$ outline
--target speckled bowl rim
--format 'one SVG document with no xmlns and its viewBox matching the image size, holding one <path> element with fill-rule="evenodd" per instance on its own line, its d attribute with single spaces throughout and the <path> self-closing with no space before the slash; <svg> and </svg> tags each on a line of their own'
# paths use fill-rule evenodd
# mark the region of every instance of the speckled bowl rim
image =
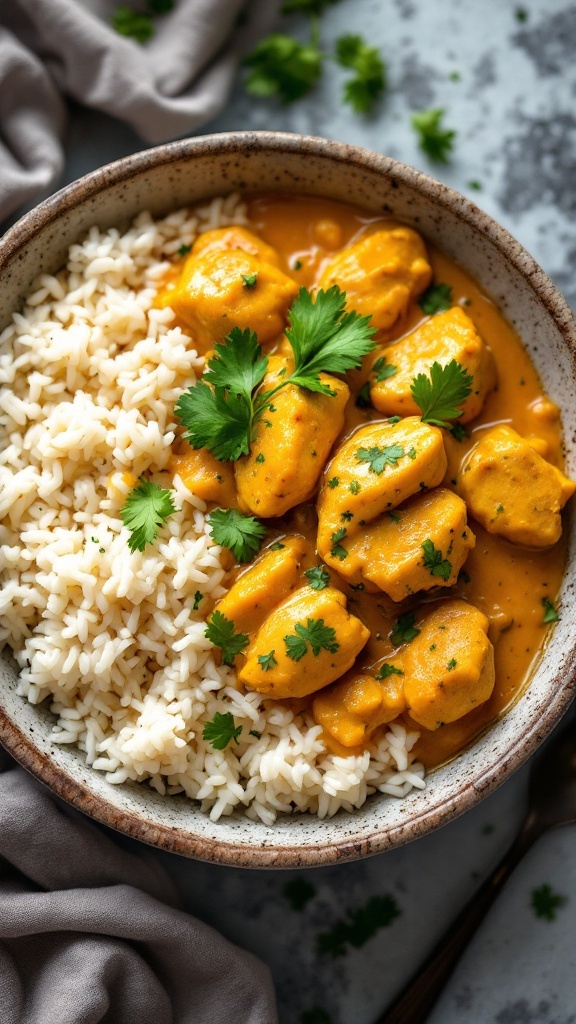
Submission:
<svg viewBox="0 0 576 1024">
<path fill-rule="evenodd" d="M 96 820 L 131 837 L 170 852 L 223 865 L 259 868 L 286 868 L 319 866 L 370 856 L 412 841 L 453 820 L 494 791 L 532 755 L 565 713 L 576 694 L 576 641 L 568 655 L 563 678 L 555 677 L 558 687 L 545 712 L 525 730 L 507 750 L 474 780 L 464 782 L 456 795 L 392 828 L 377 827 L 362 839 L 344 838 L 307 847 L 279 844 L 262 848 L 195 835 L 186 830 L 147 821 L 138 814 L 124 811 L 78 782 L 69 772 L 56 768 L 0 706 L 0 742 L 19 763 L 58 796 Z M 576 330 L 573 314 L 559 291 L 533 258 L 510 233 L 468 199 L 419 170 L 366 149 L 313 136 L 276 132 L 237 131 L 186 139 L 138 152 L 95 170 L 55 193 L 20 219 L 0 240 L 0 272 L 41 229 L 57 221 L 61 214 L 81 205 L 110 186 L 124 182 L 154 167 L 200 156 L 266 151 L 278 154 L 307 154 L 388 176 L 416 189 L 484 235 L 529 284 L 554 321 L 576 365 Z"/>
</svg>

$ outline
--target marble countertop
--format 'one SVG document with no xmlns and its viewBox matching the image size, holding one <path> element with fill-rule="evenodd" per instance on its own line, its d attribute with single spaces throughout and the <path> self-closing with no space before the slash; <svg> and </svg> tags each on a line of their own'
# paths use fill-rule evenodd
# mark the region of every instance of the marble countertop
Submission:
<svg viewBox="0 0 576 1024">
<path fill-rule="evenodd" d="M 321 88 L 290 108 L 248 97 L 239 85 L 224 113 L 204 129 L 208 132 L 250 128 L 306 132 L 362 145 L 419 167 L 470 197 L 513 233 L 539 261 L 576 308 L 576 5 L 564 0 L 435 0 L 343 0 L 324 14 L 321 37 L 326 45 L 345 32 L 359 32 L 380 48 L 388 66 L 388 91 L 376 114 L 359 119 L 340 104 L 341 73 L 334 65 L 327 68 Z M 371 1024 L 395 996 L 510 843 L 525 813 L 528 765 L 474 810 L 425 839 L 367 861 L 297 873 L 234 870 L 157 854 L 179 885 L 186 908 L 259 955 L 270 965 L 277 985 L 281 1024 Z M 545 836 L 522 862 L 473 941 L 430 1019 L 430 1024 L 565 1024 L 576 1021 L 576 827 L 568 827 Z M 143 147 L 143 142 L 117 121 L 75 107 L 67 142 L 66 182 L 106 162 Z M 362 947 L 335 959 L 316 953 L 316 936 L 375 895 L 392 895 L 402 913 Z M 458 132 L 450 164 L 431 164 L 419 149 L 408 119 L 413 110 L 444 107 L 446 125 Z M 552 922 L 536 916 L 531 906 L 531 891 L 546 883 L 566 899 Z M 296 877 L 308 882 L 306 907 L 293 910 L 285 886 Z M 303 20 L 293 16 L 288 26 L 297 33 L 306 28 Z"/>
</svg>

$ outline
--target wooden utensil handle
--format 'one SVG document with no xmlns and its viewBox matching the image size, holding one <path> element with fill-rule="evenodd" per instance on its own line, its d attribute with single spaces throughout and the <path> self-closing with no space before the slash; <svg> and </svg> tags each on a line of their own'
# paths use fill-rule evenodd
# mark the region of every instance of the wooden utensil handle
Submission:
<svg viewBox="0 0 576 1024">
<path fill-rule="evenodd" d="M 410 981 L 402 993 L 375 1024 L 422 1024 L 426 1020 L 467 945 L 484 918 L 508 878 L 538 834 L 532 827 L 530 819 L 489 877 L 482 885 L 446 932 L 420 970 Z"/>
</svg>

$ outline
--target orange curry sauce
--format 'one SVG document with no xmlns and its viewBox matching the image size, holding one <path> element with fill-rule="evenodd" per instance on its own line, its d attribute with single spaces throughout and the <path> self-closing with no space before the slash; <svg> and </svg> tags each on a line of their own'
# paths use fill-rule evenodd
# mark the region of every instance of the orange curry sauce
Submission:
<svg viewBox="0 0 576 1024">
<path fill-rule="evenodd" d="M 411 728 L 421 731 L 415 754 L 429 768 L 441 764 L 464 748 L 472 739 L 509 708 L 522 692 L 551 626 L 543 624 L 542 597 L 554 600 L 559 590 L 566 558 L 566 536 L 551 549 L 535 550 L 521 547 L 487 532 L 473 519 L 471 525 L 477 540 L 455 587 L 396 604 L 385 595 L 353 590 L 331 570 L 331 583 L 346 594 L 350 611 L 364 621 L 372 635 L 356 664 L 369 665 L 393 652 L 389 634 L 400 613 L 446 597 L 462 597 L 483 611 L 491 621 L 490 637 L 495 646 L 496 685 L 490 699 L 460 719 L 431 733 L 404 716 Z M 497 368 L 497 387 L 488 397 L 480 416 L 466 427 L 471 438 L 458 443 L 445 432 L 450 475 L 473 442 L 475 432 L 495 423 L 508 423 L 524 436 L 535 436 L 547 443 L 546 459 L 562 469 L 563 461 L 561 426 L 558 410 L 543 392 L 541 382 L 517 334 L 465 271 L 455 262 L 427 242 L 434 281 L 451 285 L 453 304 L 462 304 L 492 351 Z M 284 269 L 298 284 L 311 288 L 317 280 L 326 258 L 359 238 L 366 229 L 389 223 L 343 203 L 309 197 L 259 195 L 247 197 L 250 228 L 278 251 Z M 314 507 L 309 504 L 268 523 L 276 538 L 286 532 L 303 534 L 310 541 L 310 559 L 304 559 L 302 570 L 315 564 L 316 521 Z M 351 430 L 372 420 L 385 418 L 374 409 L 359 409 L 354 402 L 369 373 L 360 371 L 346 375 L 351 391 L 344 430 L 335 448 Z M 397 327 L 396 341 L 426 318 L 415 301 L 411 302 L 407 318 Z M 326 736 L 328 747 L 342 755 L 355 753 Z M 235 566 L 230 573 L 230 583 L 246 566 Z M 297 702 L 299 708 L 311 701 L 314 695 Z"/>
</svg>

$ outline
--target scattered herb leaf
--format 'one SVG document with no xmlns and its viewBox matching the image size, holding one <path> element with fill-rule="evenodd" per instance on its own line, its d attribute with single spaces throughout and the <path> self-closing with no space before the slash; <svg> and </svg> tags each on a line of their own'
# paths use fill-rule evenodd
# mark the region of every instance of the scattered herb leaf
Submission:
<svg viewBox="0 0 576 1024">
<path fill-rule="evenodd" d="M 559 620 L 559 614 L 552 601 L 546 597 L 541 598 L 541 604 L 544 610 L 544 614 L 542 620 L 543 624 L 551 623 Z"/>
<path fill-rule="evenodd" d="M 257 659 L 263 670 L 264 671 L 268 671 L 276 667 L 278 663 L 275 657 L 275 651 L 273 650 L 265 655 L 259 655 Z"/>
<path fill-rule="evenodd" d="M 243 563 L 251 561 L 260 549 L 266 532 L 265 526 L 255 517 L 247 516 L 232 508 L 224 509 L 217 508 L 207 516 L 210 526 L 210 534 L 215 543 L 230 549 L 238 562 Z"/>
<path fill-rule="evenodd" d="M 399 616 L 390 634 L 390 639 L 395 646 L 408 642 L 415 638 L 420 633 L 420 629 L 414 625 L 415 621 L 415 616 L 414 612 L 408 612 Z"/>
<path fill-rule="evenodd" d="M 204 597 L 203 593 L 197 590 L 194 596 L 193 611 L 198 610 L 200 604 Z"/>
<path fill-rule="evenodd" d="M 430 369 L 430 378 L 421 372 L 413 379 L 411 390 L 414 400 L 421 410 L 423 421 L 440 427 L 450 428 L 452 419 L 457 419 L 461 414 L 461 409 L 457 407 L 462 405 L 471 392 L 473 377 L 455 360 L 453 359 L 443 367 L 435 360 Z"/>
<path fill-rule="evenodd" d="M 329 585 L 330 579 L 328 571 L 322 565 L 318 565 L 305 571 L 304 574 L 307 577 L 309 585 L 312 589 L 318 591 L 323 589 Z"/>
<path fill-rule="evenodd" d="M 313 89 L 321 76 L 323 59 L 322 54 L 316 44 L 302 44 L 290 36 L 280 33 L 273 33 L 260 41 L 244 61 L 244 65 L 249 69 L 245 82 L 245 86 L 248 92 L 259 97 L 268 97 L 277 96 L 283 103 L 288 104 L 301 98 Z"/>
<path fill-rule="evenodd" d="M 439 312 L 445 311 L 450 309 L 452 305 L 452 288 L 450 284 L 441 283 L 439 284 L 432 284 L 421 296 L 417 303 L 426 315 L 433 315 Z"/>
<path fill-rule="evenodd" d="M 448 163 L 450 155 L 453 149 L 453 144 L 456 134 L 454 130 L 444 128 L 442 124 L 445 111 L 441 108 L 418 111 L 411 116 L 411 123 L 418 136 L 419 146 L 422 151 L 426 153 L 431 160 L 442 163 Z"/>
<path fill-rule="evenodd" d="M 339 485 L 339 479 L 338 477 L 334 477 L 327 481 L 329 488 L 333 489 Z"/>
<path fill-rule="evenodd" d="M 371 408 L 370 391 L 370 387 L 368 382 L 365 382 L 359 390 L 355 403 L 357 408 Z"/>
<path fill-rule="evenodd" d="M 538 888 L 533 890 L 531 896 L 531 905 L 534 912 L 537 917 L 546 919 L 551 922 L 555 919 L 557 910 L 567 902 L 567 897 L 554 892 L 551 886 L 545 883 Z"/>
<path fill-rule="evenodd" d="M 347 34 L 336 40 L 336 59 L 340 66 L 354 71 L 355 75 L 345 83 L 343 94 L 343 102 L 350 105 L 356 113 L 362 114 L 370 112 L 386 88 L 386 68 L 377 48 L 368 46 L 360 35 Z"/>
<path fill-rule="evenodd" d="M 331 555 L 343 561 L 348 555 L 348 551 L 339 543 L 347 536 L 347 529 L 343 527 L 339 529 L 339 530 L 332 534 L 331 540 L 332 542 Z"/>
<path fill-rule="evenodd" d="M 257 282 L 258 275 L 258 271 L 256 271 L 251 274 L 246 275 L 242 275 L 242 280 L 244 288 L 250 289 L 254 288 Z"/>
<path fill-rule="evenodd" d="M 382 680 L 387 678 L 393 675 L 397 675 L 402 676 L 404 673 L 394 665 L 390 663 L 384 663 L 376 673 L 374 677 L 378 680 Z"/>
<path fill-rule="evenodd" d="M 331 627 L 325 626 L 323 618 L 316 620 L 308 618 L 306 627 L 299 623 L 294 626 L 295 635 L 290 634 L 284 637 L 287 655 L 294 661 L 300 661 L 307 653 L 309 644 L 315 657 L 324 649 L 334 654 L 340 645 L 336 640 L 336 631 Z"/>
<path fill-rule="evenodd" d="M 452 565 L 449 560 L 444 558 L 441 550 L 436 549 L 432 540 L 429 538 L 423 542 L 421 546 L 424 553 L 423 564 L 429 571 L 432 576 L 440 578 L 447 582 L 450 577 L 452 572 Z"/>
<path fill-rule="evenodd" d="M 406 454 L 403 447 L 397 444 L 393 444 L 382 448 L 375 447 L 359 449 L 355 454 L 355 458 L 362 462 L 368 463 L 371 472 L 381 475 L 386 465 L 396 466 L 399 458 L 402 458 Z"/>
<path fill-rule="evenodd" d="M 149 14 L 136 11 L 129 7 L 121 5 L 112 13 L 111 20 L 112 27 L 120 35 L 135 39 L 138 42 L 143 43 L 149 40 L 154 34 L 154 26 L 151 18 Z"/>
<path fill-rule="evenodd" d="M 376 382 L 381 382 L 394 376 L 397 372 L 397 367 L 387 362 L 386 358 L 382 356 L 377 359 L 373 364 L 372 371 L 375 375 Z"/>
<path fill-rule="evenodd" d="M 223 714 L 216 712 L 212 720 L 205 724 L 202 735 L 203 739 L 209 741 L 214 749 L 223 750 L 231 740 L 237 741 L 239 736 L 242 731 L 242 726 L 235 727 L 233 715 L 229 712 Z"/>
<path fill-rule="evenodd" d="M 316 890 L 314 886 L 304 878 L 300 877 L 296 877 L 289 881 L 284 887 L 283 894 L 290 904 L 293 910 L 298 911 L 303 910 L 306 905 L 316 894 Z"/>
<path fill-rule="evenodd" d="M 176 511 L 170 490 L 161 488 L 158 484 L 148 481 L 140 480 L 138 484 L 129 492 L 124 505 L 120 511 L 120 516 L 124 524 L 131 533 L 127 544 L 132 552 L 136 550 L 143 551 L 147 544 L 154 542 L 159 529 L 170 515 Z"/>
<path fill-rule="evenodd" d="M 328 954 L 335 958 L 345 955 L 349 945 L 355 948 L 361 948 L 382 928 L 389 926 L 401 913 L 395 898 L 389 895 L 378 895 L 370 898 L 364 906 L 353 912 L 349 911 L 347 917 L 336 922 L 328 931 L 322 932 L 317 936 L 317 951 L 321 954 Z"/>
<path fill-rule="evenodd" d="M 189 254 L 192 249 L 192 245 L 183 244 L 177 251 L 177 255 L 182 258 Z"/>
<path fill-rule="evenodd" d="M 221 648 L 223 664 L 232 666 L 236 656 L 242 652 L 248 644 L 249 640 L 248 635 L 235 632 L 234 622 L 230 620 L 221 612 L 215 610 L 206 626 L 205 635 L 214 645 Z"/>
</svg>

